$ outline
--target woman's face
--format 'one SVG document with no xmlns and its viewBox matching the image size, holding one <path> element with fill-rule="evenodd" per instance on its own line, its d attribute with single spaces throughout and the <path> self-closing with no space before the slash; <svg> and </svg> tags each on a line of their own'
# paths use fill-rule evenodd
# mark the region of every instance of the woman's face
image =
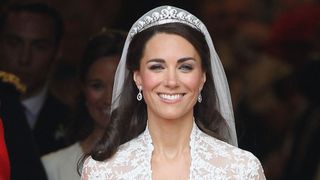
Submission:
<svg viewBox="0 0 320 180">
<path fill-rule="evenodd" d="M 134 73 L 134 78 L 136 82 L 137 86 L 142 86 L 143 96 L 146 103 L 147 104 L 148 118 L 175 119 L 186 117 L 193 117 L 193 108 L 196 103 L 199 93 L 202 88 L 206 78 L 201 66 L 201 60 L 199 55 L 191 43 L 190 44 L 187 40 L 180 36 L 171 34 L 160 33 L 153 36 L 146 44 L 140 64 L 140 69 Z"/>
<path fill-rule="evenodd" d="M 119 60 L 119 56 L 108 56 L 106 57 L 102 57 L 95 61 L 91 66 L 86 77 L 85 83 L 83 88 L 86 101 L 86 105 L 90 114 L 94 121 L 95 127 L 99 127 L 104 128 L 108 123 L 108 113 L 110 112 L 110 108 L 112 93 L 113 81 L 116 68 Z"/>
</svg>

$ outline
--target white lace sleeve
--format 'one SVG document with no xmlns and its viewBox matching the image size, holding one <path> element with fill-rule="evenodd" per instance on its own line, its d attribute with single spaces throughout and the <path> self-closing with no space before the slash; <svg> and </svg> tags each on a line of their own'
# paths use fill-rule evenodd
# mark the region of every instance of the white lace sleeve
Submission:
<svg viewBox="0 0 320 180">
<path fill-rule="evenodd" d="M 257 162 L 256 163 L 258 164 L 258 168 L 257 173 L 258 171 L 258 175 L 257 179 L 261 180 L 265 180 L 266 178 L 264 172 L 264 171 L 260 162 L 257 158 L 256 160 Z"/>
<path fill-rule="evenodd" d="M 230 145 L 226 143 L 211 137 L 199 131 L 195 136 L 195 143 L 192 145 L 196 147 L 192 154 L 192 172 L 191 179 L 197 179 L 201 177 L 200 179 L 230 179 L 261 180 L 265 180 L 263 169 L 260 162 L 252 153 Z"/>
<path fill-rule="evenodd" d="M 95 165 L 97 162 L 94 160 L 93 160 L 91 156 L 87 158 L 84 163 L 81 176 L 81 180 L 102 179 L 102 176 L 97 175 L 103 173 L 103 169 L 102 169 Z M 94 177 L 96 178 L 93 178 Z"/>
<path fill-rule="evenodd" d="M 230 177 L 234 177 L 234 179 L 238 179 L 255 180 L 264 180 L 266 179 L 260 162 L 252 153 L 238 149 L 239 150 L 234 150 L 234 163 L 232 163 L 230 169 L 231 169 L 230 176 Z"/>
<path fill-rule="evenodd" d="M 120 146 L 117 152 L 109 159 L 105 161 L 95 161 L 92 157 L 88 157 L 85 161 L 82 173 L 81 180 L 96 180 L 115 179 L 119 180 L 120 179 L 124 180 L 129 179 L 138 179 L 136 180 L 145 179 L 151 179 L 150 158 L 152 149 L 148 148 L 147 142 L 150 142 L 143 137 L 145 136 L 140 136 Z"/>
</svg>

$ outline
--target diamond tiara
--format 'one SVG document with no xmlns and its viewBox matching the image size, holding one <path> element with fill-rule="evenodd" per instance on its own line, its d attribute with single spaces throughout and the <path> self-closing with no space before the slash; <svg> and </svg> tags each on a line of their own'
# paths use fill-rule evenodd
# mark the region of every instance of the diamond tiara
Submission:
<svg viewBox="0 0 320 180">
<path fill-rule="evenodd" d="M 178 8 L 174 8 L 170 6 L 162 6 L 158 8 L 147 13 L 134 24 L 129 34 L 132 39 L 137 33 L 138 33 L 144 30 L 153 26 L 158 25 L 177 22 L 185 24 L 190 26 L 202 32 L 204 31 L 202 31 L 204 27 L 203 23 L 197 18 L 193 15 L 188 12 Z"/>
</svg>

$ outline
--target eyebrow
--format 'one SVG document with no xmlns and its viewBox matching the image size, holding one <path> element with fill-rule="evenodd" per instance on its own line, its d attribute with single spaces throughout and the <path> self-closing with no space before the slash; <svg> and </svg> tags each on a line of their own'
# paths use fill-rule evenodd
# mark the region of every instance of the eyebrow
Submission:
<svg viewBox="0 0 320 180">
<path fill-rule="evenodd" d="M 151 59 L 147 61 L 147 63 L 154 62 L 160 63 L 164 63 L 166 61 L 164 59 L 158 58 L 154 58 L 156 59 Z M 182 63 L 186 61 L 191 60 L 195 61 L 196 60 L 192 57 L 186 57 L 178 59 L 178 63 Z"/>
</svg>

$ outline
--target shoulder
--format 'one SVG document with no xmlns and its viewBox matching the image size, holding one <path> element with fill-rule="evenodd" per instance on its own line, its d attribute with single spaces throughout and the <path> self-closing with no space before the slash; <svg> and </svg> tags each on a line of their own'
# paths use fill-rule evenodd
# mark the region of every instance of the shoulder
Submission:
<svg viewBox="0 0 320 180">
<path fill-rule="evenodd" d="M 220 157 L 231 158 L 235 156 L 241 156 L 249 158 L 255 158 L 255 156 L 251 153 L 245 150 L 239 148 L 235 146 L 229 144 L 225 142 L 213 137 L 206 134 L 202 132 L 201 131 L 197 137 L 198 138 L 197 140 L 200 144 L 204 146 L 213 153 L 214 156 Z"/>
<path fill-rule="evenodd" d="M 219 171 L 224 173 L 228 177 L 232 177 L 237 179 L 240 177 L 246 179 L 260 179 L 258 178 L 264 179 L 264 175 L 262 167 L 260 161 L 250 152 L 231 145 L 227 143 L 212 137 L 206 134 L 201 132 L 198 137 L 198 142 L 200 143 L 196 145 L 202 147 L 197 149 L 197 157 L 199 160 L 199 167 L 202 167 L 200 163 L 210 165 L 211 171 L 215 172 Z"/>
<path fill-rule="evenodd" d="M 109 161 L 100 161 L 94 160 L 90 155 L 85 161 L 83 165 L 83 168 L 81 174 L 81 179 L 88 179 L 92 180 L 97 179 L 106 179 L 107 177 L 111 177 L 108 175 L 112 173 L 112 171 L 109 166 L 111 165 L 107 162 Z"/>
<path fill-rule="evenodd" d="M 130 160 L 125 158 L 127 157 L 122 154 L 118 152 L 109 159 L 103 161 L 99 161 L 92 158 L 91 156 L 86 159 L 83 165 L 82 173 L 81 177 L 83 178 L 81 179 L 88 179 L 92 180 L 97 179 L 117 179 L 118 175 L 122 173 L 120 172 L 130 165 L 128 165 L 130 161 Z"/>
<path fill-rule="evenodd" d="M 117 152 L 110 158 L 106 160 L 102 161 L 97 161 L 90 157 L 87 158 L 83 166 L 82 174 L 82 178 L 85 179 L 134 179 L 139 177 L 143 177 L 146 171 L 146 163 L 147 153 L 146 146 L 140 136 L 120 146 Z"/>
</svg>

